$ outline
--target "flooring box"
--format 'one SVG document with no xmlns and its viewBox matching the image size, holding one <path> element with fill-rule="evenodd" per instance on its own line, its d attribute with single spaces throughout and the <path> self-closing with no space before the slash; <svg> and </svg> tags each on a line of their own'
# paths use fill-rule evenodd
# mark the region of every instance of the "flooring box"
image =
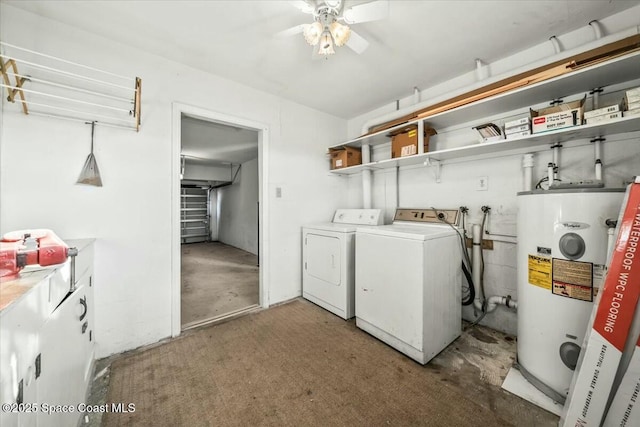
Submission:
<svg viewBox="0 0 640 427">
<path fill-rule="evenodd" d="M 636 177 L 635 183 L 630 185 L 625 196 L 622 213 L 618 222 L 618 233 L 606 278 L 593 310 L 577 367 L 572 379 L 569 393 L 559 425 L 565 427 L 595 427 L 601 425 L 616 375 L 630 331 L 640 293 L 640 252 L 637 251 L 640 246 L 640 177 Z"/>
<path fill-rule="evenodd" d="M 623 102 L 618 102 L 620 103 L 615 104 L 605 107 L 585 112 L 584 115 L 584 119 L 588 120 L 588 119 L 592 118 L 622 111 L 622 106 Z"/>
<path fill-rule="evenodd" d="M 331 170 L 338 169 L 362 164 L 361 150 L 360 148 L 345 146 L 341 147 L 335 148 L 330 148 L 329 152 L 331 160 Z"/>
<path fill-rule="evenodd" d="M 638 340 L 629 364 L 609 409 L 603 427 L 632 427 L 640 418 L 640 340 Z"/>
<path fill-rule="evenodd" d="M 587 124 L 603 123 L 619 119 L 623 117 L 623 112 L 619 111 L 617 112 L 591 117 L 585 120 Z"/>
<path fill-rule="evenodd" d="M 570 127 L 581 125 L 583 120 L 584 110 L 586 95 L 583 99 L 546 108 L 539 110 L 530 110 L 532 122 L 532 133 L 537 133 Z"/>
<path fill-rule="evenodd" d="M 528 117 L 524 117 L 519 119 L 518 119 L 507 122 L 504 125 L 505 130 L 525 125 L 530 125 L 530 118 Z"/>
<path fill-rule="evenodd" d="M 391 158 L 403 157 L 418 154 L 418 127 L 415 125 L 411 125 L 388 134 L 391 138 L 392 143 L 391 154 Z M 433 128 L 425 127 L 424 132 L 424 152 L 428 152 L 429 141 L 429 137 L 438 133 Z"/>
</svg>

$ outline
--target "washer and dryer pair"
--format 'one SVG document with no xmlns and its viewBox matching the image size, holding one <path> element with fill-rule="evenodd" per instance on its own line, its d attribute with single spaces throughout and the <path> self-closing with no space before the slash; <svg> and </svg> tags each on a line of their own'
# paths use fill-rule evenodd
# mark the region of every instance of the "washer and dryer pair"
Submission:
<svg viewBox="0 0 640 427">
<path fill-rule="evenodd" d="M 370 210 L 338 210 L 331 225 L 308 226 L 303 229 L 303 297 L 346 319 L 355 316 L 358 327 L 422 364 L 426 363 L 459 336 L 461 331 L 461 251 L 459 237 L 455 228 L 446 223 L 457 224 L 458 210 L 438 210 L 430 209 L 397 209 L 392 225 L 381 225 L 381 211 L 376 215 Z M 377 219 L 366 226 L 335 223 L 360 217 L 359 211 L 365 219 L 368 213 Z"/>
</svg>

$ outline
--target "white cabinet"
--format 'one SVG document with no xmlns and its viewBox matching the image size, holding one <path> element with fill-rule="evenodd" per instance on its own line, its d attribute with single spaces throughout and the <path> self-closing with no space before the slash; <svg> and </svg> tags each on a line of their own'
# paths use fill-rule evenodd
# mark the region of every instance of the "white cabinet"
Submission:
<svg viewBox="0 0 640 427">
<path fill-rule="evenodd" d="M 3 289 L 20 290 L 20 295 L 0 311 L 0 404 L 19 405 L 20 411 L 0 411 L 0 423 L 1 427 L 24 426 L 75 426 L 82 415 L 77 410 L 79 404 L 85 401 L 91 377 L 94 354 L 93 315 L 93 239 L 67 241 L 70 246 L 78 247 L 79 252 L 76 262 L 75 291 L 70 294 L 71 285 L 70 262 L 54 268 L 25 270 L 16 281 L 2 283 Z M 51 415 L 42 413 L 46 405 L 72 405 L 74 412 L 57 412 Z"/>
<path fill-rule="evenodd" d="M 80 415 L 77 411 L 77 405 L 85 400 L 90 375 L 89 370 L 92 358 L 93 337 L 90 304 L 92 298 L 91 275 L 80 280 L 76 290 L 65 299 L 62 303 L 52 314 L 42 329 L 40 335 L 41 373 L 38 379 L 38 401 L 48 405 L 63 406 L 74 408 L 74 412 L 57 412 L 49 414 L 39 411 L 38 416 L 38 424 L 44 426 L 75 426 Z"/>
</svg>

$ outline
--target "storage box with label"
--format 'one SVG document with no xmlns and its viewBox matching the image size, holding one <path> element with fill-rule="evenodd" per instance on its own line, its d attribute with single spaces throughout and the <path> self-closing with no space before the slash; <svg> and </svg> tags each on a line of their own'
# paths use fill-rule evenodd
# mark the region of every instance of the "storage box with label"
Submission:
<svg viewBox="0 0 640 427">
<path fill-rule="evenodd" d="M 530 125 L 530 118 L 528 117 L 523 117 L 521 118 L 506 122 L 504 125 L 507 135 L 509 129 L 519 127 L 525 125 Z"/>
<path fill-rule="evenodd" d="M 586 95 L 583 99 L 546 108 L 539 110 L 530 110 L 532 122 L 532 133 L 537 133 L 559 129 L 582 125 Z"/>
<path fill-rule="evenodd" d="M 391 158 L 403 157 L 418 154 L 418 129 L 417 125 L 411 125 L 393 132 L 388 135 L 392 140 Z M 437 134 L 434 128 L 425 127 L 424 132 L 424 152 L 428 152 L 429 138 L 431 136 Z"/>
<path fill-rule="evenodd" d="M 624 102 L 622 100 L 616 104 L 611 105 L 597 109 L 589 111 L 584 112 L 584 119 L 587 120 L 594 117 L 599 116 L 605 115 L 617 112 L 622 111 L 622 106 Z"/>
<path fill-rule="evenodd" d="M 618 112 L 591 117 L 587 119 L 585 119 L 586 123 L 589 124 L 602 123 L 619 119 L 623 117 L 622 113 L 623 112 L 619 111 Z"/>
<path fill-rule="evenodd" d="M 362 164 L 361 149 L 353 147 L 346 146 L 342 146 L 344 147 L 330 148 L 329 152 L 331 159 L 331 169 L 338 169 Z"/>
</svg>

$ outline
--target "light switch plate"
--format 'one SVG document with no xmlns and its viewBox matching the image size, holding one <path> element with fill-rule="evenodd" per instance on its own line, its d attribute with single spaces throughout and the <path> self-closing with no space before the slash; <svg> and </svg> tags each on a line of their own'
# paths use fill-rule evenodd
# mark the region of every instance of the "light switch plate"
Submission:
<svg viewBox="0 0 640 427">
<path fill-rule="evenodd" d="M 482 176 L 477 178 L 477 191 L 484 191 L 488 190 L 488 177 L 486 176 Z"/>
</svg>

